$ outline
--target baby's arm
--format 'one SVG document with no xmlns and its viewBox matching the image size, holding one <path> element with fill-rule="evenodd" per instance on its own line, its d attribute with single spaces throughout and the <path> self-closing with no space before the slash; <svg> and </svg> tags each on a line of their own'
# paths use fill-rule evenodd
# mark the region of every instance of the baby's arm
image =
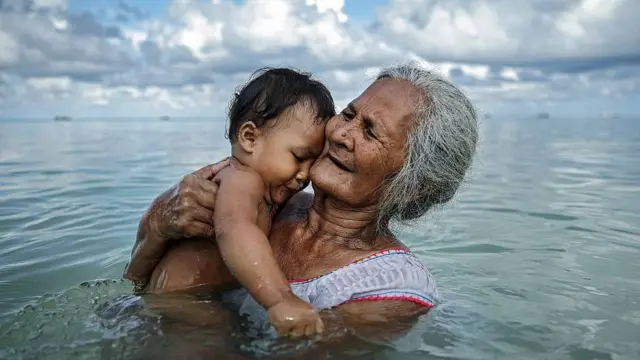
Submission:
<svg viewBox="0 0 640 360">
<path fill-rule="evenodd" d="M 259 208 L 264 196 L 264 183 L 258 174 L 234 169 L 228 169 L 228 173 L 221 179 L 217 195 L 214 219 L 216 238 L 223 260 L 236 278 L 262 306 L 268 309 L 291 296 L 291 290 L 287 280 L 277 264 L 267 237 L 264 231 L 258 226 Z"/>
<path fill-rule="evenodd" d="M 267 309 L 269 319 L 280 335 L 288 335 L 294 337 L 323 332 L 323 324 L 319 315 L 311 305 L 294 295 L 287 280 L 277 264 L 265 232 L 258 227 L 260 205 L 263 200 L 264 185 L 258 174 L 230 169 L 220 181 L 214 214 L 214 221 L 218 246 L 224 262 L 235 277 L 261 305 Z"/>
</svg>

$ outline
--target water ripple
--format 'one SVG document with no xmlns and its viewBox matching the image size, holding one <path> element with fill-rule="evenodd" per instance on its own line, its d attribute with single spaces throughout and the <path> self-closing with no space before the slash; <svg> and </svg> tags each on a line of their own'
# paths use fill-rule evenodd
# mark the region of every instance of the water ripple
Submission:
<svg viewBox="0 0 640 360">
<path fill-rule="evenodd" d="M 597 119 L 562 119 L 551 122 L 492 119 L 481 124 L 484 141 L 469 181 L 451 203 L 407 228 L 398 228 L 398 236 L 431 268 L 441 291 L 442 302 L 405 337 L 390 344 L 361 344 L 351 358 L 402 359 L 640 359 L 640 278 L 640 198 L 638 156 L 640 152 L 640 127 L 635 119 L 603 122 Z M 93 281 L 102 278 L 119 279 L 129 254 L 140 216 L 152 198 L 191 171 L 227 155 L 228 142 L 223 138 L 224 122 L 77 122 L 68 123 L 0 123 L 0 318 L 0 358 L 34 358 L 46 353 L 48 358 L 88 358 L 158 354 L 158 349 L 179 351 L 175 341 L 131 293 L 130 285 L 116 281 Z M 202 344 L 218 341 L 227 347 L 246 344 L 228 334 L 211 334 L 201 330 L 189 332 Z"/>
</svg>

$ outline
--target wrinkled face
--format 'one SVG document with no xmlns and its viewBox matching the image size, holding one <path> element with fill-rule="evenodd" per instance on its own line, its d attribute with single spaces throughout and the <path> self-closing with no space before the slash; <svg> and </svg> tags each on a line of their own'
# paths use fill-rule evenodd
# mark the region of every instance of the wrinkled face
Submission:
<svg viewBox="0 0 640 360">
<path fill-rule="evenodd" d="M 403 165 L 406 140 L 413 122 L 415 106 L 421 101 L 421 93 L 410 82 L 394 79 L 382 79 L 376 81 L 346 107 L 342 112 L 331 119 L 326 126 L 326 145 L 323 153 L 313 165 L 310 176 L 314 187 L 328 193 L 353 207 L 359 207 L 377 204 L 382 186 L 386 178 L 398 171 Z"/>
<path fill-rule="evenodd" d="M 324 133 L 325 129 L 324 123 L 318 125 L 315 120 L 316 112 L 311 106 L 296 105 L 281 115 L 273 127 L 262 129 L 261 134 L 255 139 L 255 149 L 252 155 L 252 168 L 258 172 L 264 180 L 267 187 L 266 200 L 273 204 L 280 204 L 289 199 L 292 195 L 301 190 L 308 184 L 309 171 L 312 164 L 322 152 L 325 141 Z"/>
</svg>

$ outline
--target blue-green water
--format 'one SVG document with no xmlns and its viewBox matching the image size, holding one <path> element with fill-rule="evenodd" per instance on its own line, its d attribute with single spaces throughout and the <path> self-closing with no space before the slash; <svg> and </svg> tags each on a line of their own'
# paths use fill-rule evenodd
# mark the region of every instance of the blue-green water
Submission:
<svg viewBox="0 0 640 360">
<path fill-rule="evenodd" d="M 640 359 L 640 119 L 492 119 L 482 122 L 482 141 L 477 162 L 466 186 L 450 205 L 399 235 L 425 261 L 437 278 L 444 302 L 404 338 L 389 344 L 366 347 L 359 345 L 360 352 L 337 353 L 336 358 L 415 359 L 444 358 L 481 359 Z M 132 290 L 126 282 L 95 279 L 119 279 L 133 242 L 139 217 L 152 198 L 180 179 L 182 175 L 226 155 L 227 143 L 223 136 L 223 121 L 76 121 L 69 122 L 35 121 L 0 122 L 0 358 L 121 358 L 161 349 L 178 348 L 178 335 L 164 331 L 153 315 L 140 315 L 134 298 L 122 298 Z M 229 340 L 221 334 L 202 332 L 203 342 L 218 340 L 228 348 L 242 348 L 242 336 Z"/>
</svg>

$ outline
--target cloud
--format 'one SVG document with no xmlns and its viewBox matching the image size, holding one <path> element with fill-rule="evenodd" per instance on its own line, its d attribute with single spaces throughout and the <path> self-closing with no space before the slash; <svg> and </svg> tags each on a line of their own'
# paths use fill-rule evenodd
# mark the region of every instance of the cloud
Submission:
<svg viewBox="0 0 640 360">
<path fill-rule="evenodd" d="M 67 4 L 66 0 L 0 0 L 0 11 L 6 11 L 27 13 L 32 12 L 51 12 L 49 11 L 64 12 L 67 8 Z"/>
<path fill-rule="evenodd" d="M 103 25 L 89 13 L 65 15 L 63 5 L 55 2 L 25 2 L 21 8 L 5 0 L 3 1 L 0 14 L 0 36 L 2 52 L 12 54 L 0 57 L 0 70 L 24 77 L 46 77 L 67 76 L 75 80 L 86 81 L 99 81 L 104 75 L 126 70 L 134 64 L 130 47 L 123 43 L 119 28 Z"/>
<path fill-rule="evenodd" d="M 549 0 L 498 1 L 436 0 L 391 0 L 389 5 L 379 10 L 375 29 L 429 59 L 520 66 L 538 66 L 556 70 L 575 70 L 577 60 L 581 68 L 606 67 L 620 63 L 640 62 L 640 54 L 640 2 L 633 0 L 569 0 L 565 1 Z"/>
<path fill-rule="evenodd" d="M 280 0 L 269 1 L 249 0 L 240 5 L 230 2 L 205 5 L 198 1 L 176 0 L 169 9 L 170 19 L 179 26 L 154 39 L 167 49 L 177 44 L 185 46 L 201 61 L 209 64 L 215 72 L 245 72 L 253 70 L 256 66 L 286 63 L 301 64 L 314 71 L 337 67 L 354 69 L 369 66 L 401 57 L 404 52 L 391 46 L 378 37 L 370 35 L 366 31 L 350 26 L 340 8 L 342 2 L 310 1 L 296 0 L 292 1 Z"/>
<path fill-rule="evenodd" d="M 142 20 L 148 16 L 146 12 L 139 8 L 135 6 L 126 3 L 121 0 L 118 3 L 114 18 L 116 21 L 125 22 L 134 21 L 138 21 Z"/>
<path fill-rule="evenodd" d="M 373 78 L 381 66 L 409 57 L 430 60 L 443 73 L 483 104 L 623 97 L 638 92 L 640 72 L 640 3 L 633 0 L 530 0 L 515 2 L 504 0 L 393 0 L 378 9 L 377 16 L 368 27 L 352 22 L 342 0 L 203 1 L 197 0 L 173 0 L 162 18 L 149 17 L 149 12 L 120 1 L 104 11 L 76 12 L 63 0 L 0 0 L 0 114 L 29 110 L 17 105 L 38 100 L 51 106 L 40 106 L 41 111 L 73 109 L 124 115 L 128 112 L 198 114 L 222 113 L 231 93 L 259 67 L 284 65 L 310 71 L 327 83 L 338 104 L 344 104 L 359 93 Z"/>
</svg>

